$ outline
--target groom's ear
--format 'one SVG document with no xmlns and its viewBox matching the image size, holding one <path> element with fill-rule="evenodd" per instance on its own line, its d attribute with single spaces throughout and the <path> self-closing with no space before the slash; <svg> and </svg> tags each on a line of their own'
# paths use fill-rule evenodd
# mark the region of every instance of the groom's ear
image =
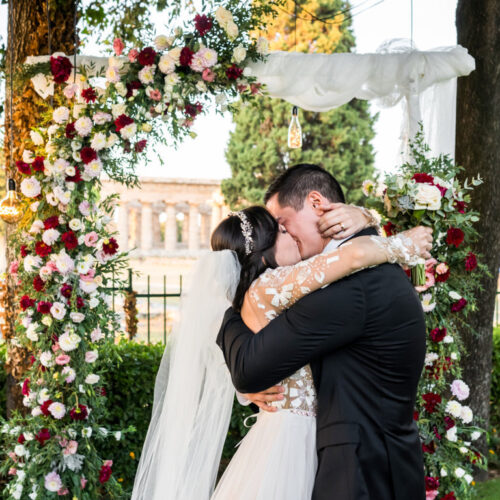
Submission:
<svg viewBox="0 0 500 500">
<path fill-rule="evenodd" d="M 323 215 L 324 211 L 320 208 L 323 204 L 325 199 L 318 191 L 312 191 L 307 195 L 306 202 L 309 204 L 313 211 L 315 211 L 318 216 L 319 216 Z"/>
</svg>

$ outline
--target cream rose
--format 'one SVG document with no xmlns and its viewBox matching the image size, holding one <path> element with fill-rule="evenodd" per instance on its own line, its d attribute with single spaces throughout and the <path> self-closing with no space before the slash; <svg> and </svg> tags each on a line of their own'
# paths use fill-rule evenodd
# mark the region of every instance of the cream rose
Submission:
<svg viewBox="0 0 500 500">
<path fill-rule="evenodd" d="M 419 209 L 438 210 L 441 208 L 441 193 L 439 189 L 435 186 L 427 184 L 420 183 L 418 184 L 417 193 L 415 200 L 415 209 Z"/>
</svg>

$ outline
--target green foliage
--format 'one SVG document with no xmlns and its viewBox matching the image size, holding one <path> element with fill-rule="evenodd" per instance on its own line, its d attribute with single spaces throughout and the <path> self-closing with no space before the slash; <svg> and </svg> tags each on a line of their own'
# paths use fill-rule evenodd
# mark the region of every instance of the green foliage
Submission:
<svg viewBox="0 0 500 500">
<path fill-rule="evenodd" d="M 496 478 L 482 483 L 477 486 L 477 494 L 476 498 L 479 500 L 498 500 L 500 497 L 500 478 Z"/>
<path fill-rule="evenodd" d="M 500 469 L 500 327 L 496 327 L 493 332 L 492 374 L 490 400 L 490 422 L 489 445 L 489 464 L 494 466 Z"/>
</svg>

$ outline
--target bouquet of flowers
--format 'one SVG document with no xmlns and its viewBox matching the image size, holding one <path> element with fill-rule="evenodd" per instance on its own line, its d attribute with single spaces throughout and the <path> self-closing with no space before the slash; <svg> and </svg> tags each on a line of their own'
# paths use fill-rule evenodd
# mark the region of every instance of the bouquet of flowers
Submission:
<svg viewBox="0 0 500 500">
<path fill-rule="evenodd" d="M 479 285 L 479 278 L 485 269 L 470 247 L 478 235 L 473 226 L 479 219 L 478 213 L 468 209 L 471 190 L 482 182 L 479 178 L 461 183 L 457 177 L 462 169 L 448 156 L 429 157 L 429 150 L 420 132 L 411 146 L 412 162 L 404 164 L 397 173 L 386 176 L 383 183 L 364 182 L 363 187 L 369 206 L 378 210 L 383 216 L 385 234 L 391 235 L 419 224 L 432 227 L 434 231 L 433 258 L 423 262 L 413 280 L 420 297 L 426 317 L 427 333 L 427 351 L 424 370 L 420 381 L 414 418 L 418 422 L 426 471 L 426 500 L 470 499 L 473 482 L 473 465 L 484 467 L 484 459 L 473 444 L 485 432 L 475 425 L 473 412 L 466 402 L 472 389 L 462 380 L 460 361 L 464 352 L 459 330 L 470 326 L 466 323 L 468 311 L 475 308 L 475 291 Z"/>
</svg>

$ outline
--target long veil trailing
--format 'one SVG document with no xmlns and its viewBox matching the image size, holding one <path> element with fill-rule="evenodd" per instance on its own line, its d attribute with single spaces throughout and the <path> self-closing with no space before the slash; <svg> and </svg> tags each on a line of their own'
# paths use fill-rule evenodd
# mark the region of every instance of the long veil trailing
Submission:
<svg viewBox="0 0 500 500">
<path fill-rule="evenodd" d="M 225 311 L 232 301 L 240 276 L 240 266 L 235 253 L 229 250 L 207 253 L 199 261 L 194 272 L 191 286 L 187 294 L 182 296 L 179 323 L 170 336 L 165 349 L 155 383 L 152 416 L 135 477 L 132 500 L 204 500 L 209 498 L 213 490 L 223 446 L 227 433 L 235 391 L 221 351 L 216 344 L 216 338 Z"/>
</svg>

